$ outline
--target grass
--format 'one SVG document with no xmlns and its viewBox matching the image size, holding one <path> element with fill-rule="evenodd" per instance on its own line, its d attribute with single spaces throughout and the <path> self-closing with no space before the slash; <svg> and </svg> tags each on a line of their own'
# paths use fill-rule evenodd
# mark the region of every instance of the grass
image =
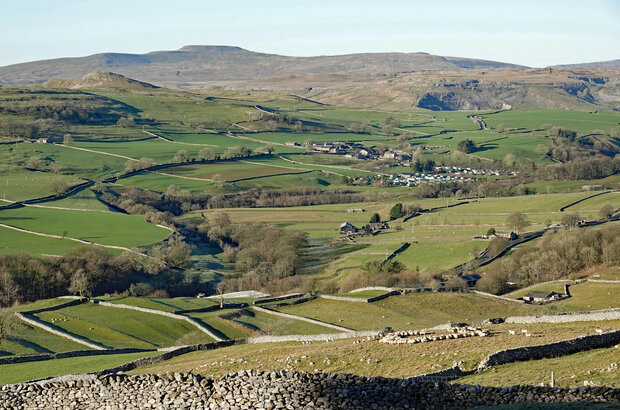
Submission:
<svg viewBox="0 0 620 410">
<path fill-rule="evenodd" d="M 99 200 L 95 192 L 90 189 L 85 189 L 80 191 L 62 199 L 47 202 L 40 204 L 44 206 L 66 208 L 77 209 L 91 211 L 108 211 L 112 212 L 112 209 Z"/>
<path fill-rule="evenodd" d="M 229 339 L 244 338 L 253 334 L 254 332 L 247 328 L 239 324 L 220 318 L 221 315 L 230 312 L 223 312 L 221 311 L 192 313 L 186 315 L 198 319 L 208 327 L 212 329 L 216 335 L 224 339 Z"/>
<path fill-rule="evenodd" d="M 3 210 L 0 214 L 0 223 L 2 223 L 37 232 L 61 236 L 63 231 L 67 230 L 67 236 L 97 243 L 128 247 L 148 245 L 161 241 L 169 234 L 169 230 L 147 223 L 141 215 L 129 215 L 117 213 L 77 212 L 67 210 L 27 207 Z"/>
<path fill-rule="evenodd" d="M 554 303 L 559 308 L 569 311 L 582 311 L 613 308 L 620 308 L 620 283 L 599 283 L 587 281 L 587 282 L 571 286 L 569 289 L 571 297 Z M 510 295 L 514 298 L 521 297 L 532 290 L 544 290 L 553 291 L 564 294 L 563 283 L 542 284 L 529 290 Z"/>
<path fill-rule="evenodd" d="M 210 351 L 192 352 L 161 363 L 132 370 L 131 374 L 146 373 L 157 373 L 171 371 L 189 371 L 207 376 L 218 376 L 229 372 L 248 369 L 314 371 L 343 372 L 367 376 L 402 377 L 409 377 L 452 367 L 454 361 L 461 362 L 462 368 L 473 369 L 487 355 L 501 349 L 547 343 L 572 338 L 589 332 L 594 333 L 594 328 L 601 326 L 605 329 L 612 329 L 619 324 L 615 323 L 601 322 L 573 324 L 545 324 L 528 326 L 529 330 L 538 337 L 513 336 L 508 334 L 508 328 L 500 325 L 491 327 L 493 336 L 484 338 L 476 337 L 410 345 L 389 345 L 376 342 L 366 342 L 353 345 L 351 339 L 338 340 L 331 342 L 315 342 L 309 345 L 303 345 L 298 342 L 251 344 L 233 346 Z"/>
<path fill-rule="evenodd" d="M 584 385 L 584 380 L 600 386 L 620 387 L 620 376 L 618 368 L 610 368 L 610 363 L 617 363 L 618 348 L 597 349 L 561 357 L 524 362 L 512 363 L 491 368 L 479 373 L 456 380 L 455 383 L 473 384 L 499 386 L 510 386 L 520 384 L 532 384 L 537 385 L 541 383 L 549 386 L 551 374 L 553 371 L 556 386 L 578 387 Z"/>
<path fill-rule="evenodd" d="M 157 352 L 142 352 L 134 353 L 109 355 L 78 357 L 72 358 L 54 359 L 42 362 L 31 362 L 12 364 L 7 364 L 0 366 L 2 370 L 0 373 L 0 385 L 25 382 L 26 381 L 75 373 L 84 373 L 95 372 L 110 368 L 142 358 L 160 354 Z"/>
<path fill-rule="evenodd" d="M 47 172 L 29 171 L 19 167 L 4 166 L 0 166 L 0 199 L 14 201 L 18 201 L 46 196 L 55 193 L 50 185 L 58 181 L 62 182 L 68 186 L 74 185 L 83 181 L 75 176 L 58 174 Z"/>
<path fill-rule="evenodd" d="M 242 309 L 239 317 L 232 319 L 236 322 L 241 323 L 262 333 L 269 335 L 285 335 L 308 334 L 315 334 L 332 333 L 333 329 L 328 328 L 297 320 L 284 318 L 248 309 Z"/>
<path fill-rule="evenodd" d="M 16 231 L 8 228 L 0 227 L 0 254 L 26 254 L 38 256 L 53 255 L 63 255 L 69 250 L 77 247 L 84 246 L 84 244 L 72 241 L 53 238 L 49 238 Z"/>
<path fill-rule="evenodd" d="M 114 303 L 123 304 L 170 312 L 181 310 L 197 309 L 215 305 L 216 303 L 208 299 L 202 298 L 181 297 L 173 298 L 134 297 L 108 297 L 110 298 L 102 297 L 100 299 L 107 302 Z"/>
<path fill-rule="evenodd" d="M 398 330 L 429 327 L 452 321 L 477 322 L 490 317 L 502 317 L 514 315 L 526 315 L 541 314 L 558 308 L 525 305 L 488 298 L 473 294 L 465 293 L 438 293 L 426 292 L 395 296 L 368 304 L 330 300 L 320 298 L 312 301 L 296 305 L 281 307 L 277 309 L 282 312 L 311 318 L 357 330 L 381 330 L 388 326 Z"/>
<path fill-rule="evenodd" d="M 36 315 L 40 319 L 65 330 L 106 346 L 117 348 L 121 347 L 156 348 L 183 344 L 200 343 L 211 341 L 209 337 L 187 322 L 152 314 L 124 309 L 118 309 L 90 304 L 77 305 L 50 312 L 43 312 Z M 54 323 L 50 322 L 53 319 L 58 319 Z"/>
<path fill-rule="evenodd" d="M 171 168 L 165 170 L 165 173 L 203 179 L 213 179 L 214 175 L 219 174 L 224 181 L 232 181 L 250 178 L 257 178 L 261 177 L 304 172 L 303 170 L 274 166 L 267 166 L 244 161 L 233 161 L 229 162 L 204 165 L 190 165 Z"/>
<path fill-rule="evenodd" d="M 15 306 L 9 309 L 16 312 L 22 312 L 52 307 L 61 305 L 71 301 L 70 299 L 53 298 L 51 299 L 44 299 L 29 303 Z"/>
<path fill-rule="evenodd" d="M 21 321 L 19 321 L 15 334 L 3 340 L 0 344 L 0 356 L 24 355 L 28 355 L 44 353 L 54 353 L 78 350 L 85 350 L 90 348 L 81 344 L 76 343 L 72 341 Z M 4 374 L 1 370 L 0 374 Z"/>
</svg>

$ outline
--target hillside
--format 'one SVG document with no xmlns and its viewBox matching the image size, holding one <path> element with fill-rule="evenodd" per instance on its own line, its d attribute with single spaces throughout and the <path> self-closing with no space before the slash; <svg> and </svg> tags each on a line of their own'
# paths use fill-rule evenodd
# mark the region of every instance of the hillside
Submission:
<svg viewBox="0 0 620 410">
<path fill-rule="evenodd" d="M 518 65 L 482 60 L 438 56 L 425 53 L 371 53 L 329 56 L 305 57 L 293 57 L 253 52 L 238 47 L 218 46 L 202 46 L 192 45 L 173 51 L 158 51 L 142 54 L 101 53 L 85 57 L 45 60 L 0 67 L 0 85 L 28 85 L 46 81 L 52 78 L 74 78 L 83 76 L 92 71 L 110 71 L 143 81 L 159 85 L 180 88 L 196 87 L 207 82 L 230 80 L 250 80 L 285 75 L 328 74 L 371 75 L 430 70 L 442 70 L 516 68 L 524 68 Z"/>
<path fill-rule="evenodd" d="M 96 71 L 87 74 L 79 79 L 50 79 L 42 85 L 47 88 L 61 88 L 78 89 L 101 88 L 119 88 L 135 90 L 154 89 L 159 87 L 150 84 L 128 78 L 121 75 L 109 72 Z"/>
</svg>

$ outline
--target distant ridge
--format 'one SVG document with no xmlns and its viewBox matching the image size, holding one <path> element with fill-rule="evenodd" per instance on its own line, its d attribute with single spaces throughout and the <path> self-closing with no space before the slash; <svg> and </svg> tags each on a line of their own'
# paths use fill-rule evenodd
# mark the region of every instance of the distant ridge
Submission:
<svg viewBox="0 0 620 410">
<path fill-rule="evenodd" d="M 0 85 L 28 85 L 45 82 L 53 78 L 78 78 L 94 71 L 113 72 L 148 83 L 177 88 L 188 88 L 214 81 L 248 81 L 279 76 L 319 74 L 338 74 L 363 76 L 425 71 L 456 71 L 464 69 L 522 69 L 526 67 L 517 65 L 485 60 L 439 56 L 426 53 L 368 53 L 328 56 L 306 57 L 293 57 L 253 52 L 238 47 L 189 45 L 173 51 L 157 51 L 144 54 L 103 53 L 84 57 L 51 59 L 0 67 Z"/>
<path fill-rule="evenodd" d="M 594 62 L 573 64 L 557 65 L 551 67 L 553 68 L 568 68 L 573 69 L 606 70 L 620 70 L 620 59 L 611 60 L 598 62 Z"/>
<path fill-rule="evenodd" d="M 96 71 L 87 74 L 79 79 L 50 79 L 42 85 L 49 88 L 64 88 L 77 89 L 100 88 L 119 88 L 136 90 L 137 89 L 151 89 L 160 88 L 151 84 L 131 79 L 118 74 L 109 72 Z"/>
</svg>

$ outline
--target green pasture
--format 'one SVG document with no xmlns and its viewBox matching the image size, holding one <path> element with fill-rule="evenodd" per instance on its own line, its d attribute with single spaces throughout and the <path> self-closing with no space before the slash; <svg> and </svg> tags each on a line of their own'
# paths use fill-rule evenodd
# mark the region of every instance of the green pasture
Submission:
<svg viewBox="0 0 620 410">
<path fill-rule="evenodd" d="M 240 315 L 233 320 L 259 332 L 269 335 L 286 335 L 309 334 L 320 334 L 329 333 L 333 331 L 332 329 L 297 320 L 280 317 L 249 309 L 242 309 Z"/>
<path fill-rule="evenodd" d="M 11 310 L 17 312 L 24 312 L 39 309 L 52 307 L 61 305 L 71 301 L 70 299 L 56 298 L 52 298 L 50 299 L 43 299 L 33 302 L 25 304 L 19 305 L 9 308 Z"/>
<path fill-rule="evenodd" d="M 84 246 L 84 244 L 73 241 L 54 238 L 50 238 L 17 231 L 0 226 L 0 254 L 27 254 L 35 256 L 54 255 L 64 255 L 70 249 L 77 247 Z M 0 215 L 4 215 L 4 210 Z M 59 232 L 57 235 L 61 235 Z"/>
<path fill-rule="evenodd" d="M 67 236 L 101 244 L 129 247 L 150 245 L 162 241 L 170 232 L 166 229 L 147 223 L 142 215 L 129 215 L 117 213 L 79 212 L 58 209 L 27 207 L 3 210 L 0 214 L 0 223 L 15 226 L 32 231 L 61 236 L 63 231 L 67 231 Z"/>
<path fill-rule="evenodd" d="M 0 365 L 0 385 L 16 383 L 68 374 L 81 373 L 91 373 L 118 366 L 141 358 L 153 356 L 160 353 L 155 351 L 153 352 L 145 352 L 122 354 L 91 356 L 47 360 L 43 362 L 39 361 L 11 364 Z"/>
<path fill-rule="evenodd" d="M 0 199 L 13 201 L 17 201 L 36 198 L 54 194 L 52 183 L 63 182 L 67 187 L 73 185 L 77 184 L 84 181 L 74 176 L 47 172 L 29 171 L 19 167 L 6 165 L 0 166 Z M 5 146 L 0 146 L 0 150 Z"/>
<path fill-rule="evenodd" d="M 65 174 L 72 175 L 77 178 L 87 178 L 92 179 L 105 178 L 124 171 L 126 159 L 103 154 L 83 151 L 59 145 L 47 144 L 27 144 L 21 143 L 16 145 L 15 149 L 11 152 L 8 145 L 0 145 L 0 162 L 22 164 L 29 158 L 34 157 L 38 157 L 45 160 L 49 164 L 45 170 L 50 170 L 55 166 L 59 168 L 61 174 Z"/>
<path fill-rule="evenodd" d="M 137 109 L 141 118 L 146 119 L 156 119 L 161 123 L 188 124 L 192 122 L 203 124 L 208 128 L 225 129 L 235 122 L 255 120 L 259 118 L 259 112 L 251 105 L 232 104 L 224 100 L 208 101 L 200 96 L 181 92 L 161 89 L 144 92 L 99 91 L 98 94 L 120 101 Z"/>
<path fill-rule="evenodd" d="M 59 310 L 39 313 L 35 316 L 51 325 L 109 347 L 118 348 L 125 347 L 148 348 L 155 348 L 196 343 L 202 343 L 211 341 L 208 336 L 186 321 L 174 319 L 154 314 L 125 309 L 120 309 L 92 304 L 84 304 L 65 308 Z"/>
<path fill-rule="evenodd" d="M 167 170 L 165 169 L 156 173 L 152 172 L 145 173 L 118 180 L 116 183 L 124 186 L 133 187 L 160 192 L 165 192 L 170 185 L 176 185 L 182 190 L 187 190 L 193 192 L 210 190 L 215 189 L 215 185 L 211 182 L 206 180 L 187 179 L 177 176 L 165 174 Z"/>
<path fill-rule="evenodd" d="M 503 111 L 490 114 L 482 115 L 489 126 L 495 128 L 502 123 L 507 128 L 540 130 L 544 124 L 550 124 L 556 126 L 573 130 L 581 134 L 587 134 L 597 129 L 608 131 L 613 127 L 617 127 L 620 120 L 620 114 L 612 112 L 593 112 L 579 111 L 557 110 L 524 109 L 518 110 Z"/>
<path fill-rule="evenodd" d="M 223 180 L 230 181 L 263 177 L 283 175 L 284 174 L 299 173 L 305 171 L 287 167 L 265 165 L 251 161 L 245 161 L 241 160 L 239 161 L 223 162 L 203 165 L 201 164 L 180 166 L 166 169 L 165 172 L 169 174 L 184 176 L 202 179 L 212 179 L 215 175 L 219 174 Z"/>
<path fill-rule="evenodd" d="M 368 304 L 330 300 L 321 298 L 301 304 L 276 308 L 282 312 L 307 317 L 357 330 L 381 330 L 388 326 L 398 330 L 424 328 L 458 320 L 470 323 L 477 322 L 490 317 L 501 317 L 513 315 L 529 315 L 549 311 L 548 307 L 533 306 L 504 301 L 466 293 L 446 293 L 424 292 L 390 297 L 379 301 Z"/>
<path fill-rule="evenodd" d="M 78 350 L 85 350 L 89 347 L 74 342 L 65 338 L 46 331 L 22 321 L 19 321 L 14 335 L 8 337 L 0 342 L 0 357 L 4 356 L 19 355 L 28 355 L 44 353 L 54 353 Z M 0 365 L 1 370 L 5 365 Z M 0 374 L 4 373 L 0 370 Z"/>
<path fill-rule="evenodd" d="M 219 310 L 218 311 L 189 313 L 186 315 L 198 319 L 203 324 L 221 338 L 226 339 L 244 338 L 253 335 L 254 332 L 248 328 L 232 321 L 223 319 L 218 316 L 233 312 L 229 310 L 225 311 Z"/>
<path fill-rule="evenodd" d="M 197 309 L 215 305 L 216 303 L 208 299 L 204 298 L 181 297 L 173 298 L 138 297 L 137 297 L 99 297 L 100 300 L 112 303 L 124 304 L 134 306 L 169 312 L 181 310 Z"/>
<path fill-rule="evenodd" d="M 52 207 L 76 209 L 91 211 L 102 211 L 115 212 L 105 204 L 99 200 L 95 192 L 90 189 L 84 189 L 61 199 L 50 201 L 40 204 L 47 207 Z"/>
<path fill-rule="evenodd" d="M 542 194 L 549 193 L 559 193 L 578 192 L 582 192 L 582 187 L 585 185 L 602 185 L 608 188 L 620 188 L 620 174 L 616 174 L 605 178 L 592 180 L 580 180 L 570 181 L 566 180 L 538 181 L 525 184 L 522 185 L 533 189 L 538 193 Z"/>
</svg>

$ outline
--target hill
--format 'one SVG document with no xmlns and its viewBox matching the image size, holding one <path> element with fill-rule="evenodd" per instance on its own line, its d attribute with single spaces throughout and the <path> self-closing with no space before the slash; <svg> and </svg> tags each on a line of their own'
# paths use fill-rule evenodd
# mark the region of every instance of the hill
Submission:
<svg viewBox="0 0 620 410">
<path fill-rule="evenodd" d="M 253 52 L 238 47 L 220 46 L 204 46 L 192 45 L 173 51 L 158 51 L 142 54 L 101 53 L 85 57 L 45 60 L 0 67 L 0 85 L 27 85 L 46 81 L 52 78 L 73 78 L 83 76 L 92 71 L 111 71 L 149 83 L 178 88 L 196 87 L 207 82 L 229 80 L 250 80 L 285 75 L 328 74 L 371 75 L 430 70 L 455 70 L 477 68 L 481 69 L 524 68 L 516 65 L 483 60 L 437 56 L 425 53 L 369 53 L 331 56 L 303 57 L 293 57 Z"/>
<path fill-rule="evenodd" d="M 559 68 L 585 69 L 611 70 L 620 70 L 620 59 L 615 59 L 613 60 L 595 62 L 583 63 L 571 64 L 557 65 L 552 67 Z"/>
<path fill-rule="evenodd" d="M 131 79 L 121 75 L 109 72 L 96 71 L 87 74 L 79 79 L 50 79 L 42 85 L 47 88 L 61 88 L 78 89 L 101 88 L 119 88 L 135 90 L 153 89 L 160 88 L 151 84 Z"/>
</svg>

